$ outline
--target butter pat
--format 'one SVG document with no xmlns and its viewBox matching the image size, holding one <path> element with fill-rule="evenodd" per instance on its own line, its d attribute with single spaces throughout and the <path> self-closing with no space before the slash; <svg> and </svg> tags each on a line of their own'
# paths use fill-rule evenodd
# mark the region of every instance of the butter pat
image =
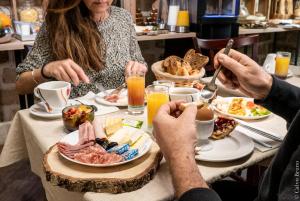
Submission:
<svg viewBox="0 0 300 201">
<path fill-rule="evenodd" d="M 143 123 L 143 121 L 128 119 L 124 119 L 123 122 L 123 126 L 127 126 L 139 129 L 142 127 Z"/>
</svg>

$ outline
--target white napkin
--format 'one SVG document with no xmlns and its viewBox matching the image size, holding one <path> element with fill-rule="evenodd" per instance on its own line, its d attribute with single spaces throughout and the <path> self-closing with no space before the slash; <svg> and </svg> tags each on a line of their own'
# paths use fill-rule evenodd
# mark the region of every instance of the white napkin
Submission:
<svg viewBox="0 0 300 201">
<path fill-rule="evenodd" d="M 73 100 L 78 100 L 84 104 L 91 105 L 95 105 L 97 108 L 98 109 L 96 113 L 95 114 L 96 116 L 103 115 L 119 111 L 119 108 L 114 106 L 106 106 L 98 104 L 95 100 L 96 94 L 92 92 L 88 92 L 86 95 L 75 99 Z"/>
<path fill-rule="evenodd" d="M 265 137 L 256 133 L 255 132 L 243 127 L 238 125 L 235 129 L 236 131 L 246 135 L 252 139 L 266 143 L 272 146 L 272 148 L 269 148 L 256 143 L 255 144 L 255 148 L 261 152 L 265 152 L 279 147 L 281 143 L 282 142 L 275 141 L 271 139 Z M 261 128 L 259 128 L 250 124 L 246 124 L 249 125 L 250 126 L 266 132 L 268 132 L 268 133 L 283 139 L 283 137 L 282 136 L 272 132 L 266 130 Z M 245 124 L 247 123 L 243 123 Z"/>
</svg>

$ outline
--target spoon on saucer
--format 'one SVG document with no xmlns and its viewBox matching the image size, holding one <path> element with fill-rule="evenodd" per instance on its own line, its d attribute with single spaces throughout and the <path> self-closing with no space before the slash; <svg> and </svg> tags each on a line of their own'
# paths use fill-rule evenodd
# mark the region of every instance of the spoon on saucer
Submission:
<svg viewBox="0 0 300 201">
<path fill-rule="evenodd" d="M 216 84 L 215 83 L 217 77 L 220 72 L 223 68 L 223 67 L 224 66 L 220 65 L 215 72 L 212 79 L 203 89 L 201 94 L 202 98 L 210 100 L 216 95 L 217 88 L 218 88 Z M 232 46 L 234 42 L 234 40 L 232 39 L 230 39 L 227 44 L 223 54 L 228 55 Z"/>
</svg>

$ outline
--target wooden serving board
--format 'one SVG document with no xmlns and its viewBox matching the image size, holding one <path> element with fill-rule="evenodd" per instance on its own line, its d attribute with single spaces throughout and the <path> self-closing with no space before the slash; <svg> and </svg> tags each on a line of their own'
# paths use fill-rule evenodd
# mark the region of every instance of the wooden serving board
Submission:
<svg viewBox="0 0 300 201">
<path fill-rule="evenodd" d="M 55 185 L 65 188 L 70 191 L 83 192 L 97 192 L 120 193 L 133 191 L 142 187 L 150 181 L 154 176 L 159 166 L 162 156 L 159 148 L 157 144 L 153 143 L 149 152 L 142 157 L 138 159 L 123 165 L 111 167 L 106 167 L 102 168 L 98 167 L 90 167 L 74 163 L 65 159 L 58 153 L 58 149 L 56 145 L 51 147 L 44 156 L 43 165 L 46 176 L 46 180 Z"/>
</svg>

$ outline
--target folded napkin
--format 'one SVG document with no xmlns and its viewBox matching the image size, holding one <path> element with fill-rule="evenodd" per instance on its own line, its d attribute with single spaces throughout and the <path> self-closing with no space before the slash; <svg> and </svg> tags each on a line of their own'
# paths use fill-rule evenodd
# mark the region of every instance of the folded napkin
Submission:
<svg viewBox="0 0 300 201">
<path fill-rule="evenodd" d="M 275 141 L 271 139 L 265 137 L 261 135 L 256 133 L 256 132 L 243 127 L 239 125 L 235 128 L 235 131 L 239 132 L 245 135 L 246 135 L 252 139 L 266 143 L 272 146 L 272 148 L 269 148 L 256 143 L 255 144 L 255 148 L 261 152 L 265 152 L 279 147 L 281 143 L 282 142 Z M 276 136 L 282 139 L 284 138 L 282 136 L 270 131 L 266 130 L 267 129 L 258 128 L 258 127 L 251 124 L 248 124 L 243 122 L 243 124 L 245 124 L 252 127 L 268 133 L 272 135 Z"/>
<path fill-rule="evenodd" d="M 96 106 L 98 110 L 97 111 L 95 114 L 96 116 L 101 115 L 103 115 L 119 111 L 119 108 L 115 106 L 106 106 L 98 104 L 95 100 L 96 94 L 92 92 L 88 92 L 86 95 L 75 99 L 73 100 L 77 100 L 84 104 L 91 105 L 92 105 Z"/>
</svg>

